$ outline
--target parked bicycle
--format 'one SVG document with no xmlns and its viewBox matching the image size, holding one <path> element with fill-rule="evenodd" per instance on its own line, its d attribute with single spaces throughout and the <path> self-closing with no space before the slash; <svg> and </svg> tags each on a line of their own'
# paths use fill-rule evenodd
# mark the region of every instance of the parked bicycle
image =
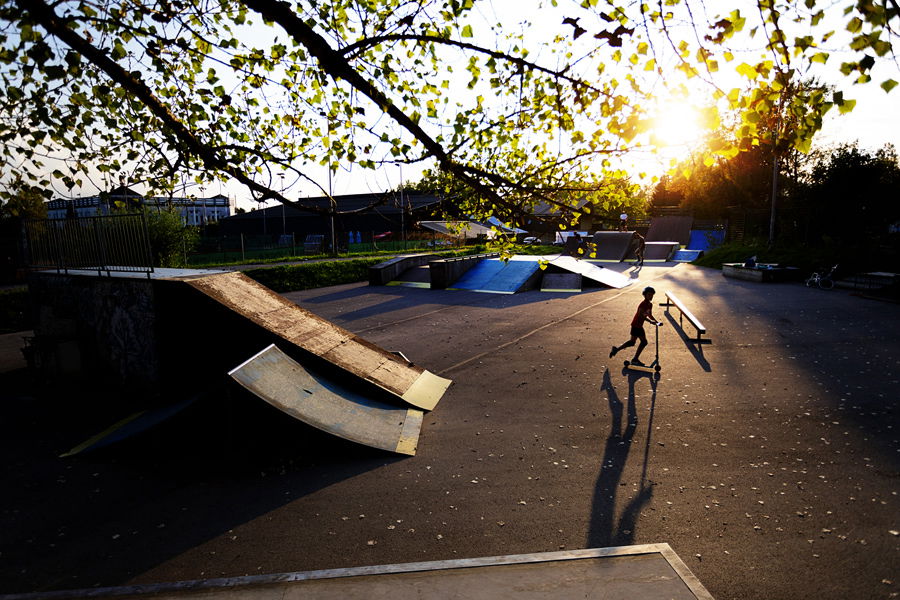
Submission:
<svg viewBox="0 0 900 600">
<path fill-rule="evenodd" d="M 836 263 L 827 273 L 822 274 L 818 272 L 813 272 L 806 281 L 806 287 L 817 287 L 824 290 L 831 290 L 834 286 L 833 276 L 838 266 Z"/>
</svg>

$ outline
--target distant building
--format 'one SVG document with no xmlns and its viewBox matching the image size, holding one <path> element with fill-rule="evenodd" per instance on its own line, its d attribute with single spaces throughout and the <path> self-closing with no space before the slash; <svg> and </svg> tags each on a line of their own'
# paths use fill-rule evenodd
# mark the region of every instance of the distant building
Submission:
<svg viewBox="0 0 900 600">
<path fill-rule="evenodd" d="M 231 201 L 225 196 L 220 194 L 208 198 L 143 196 L 126 187 L 119 187 L 106 194 L 79 198 L 50 200 L 47 204 L 48 218 L 55 219 L 70 217 L 94 216 L 108 214 L 120 204 L 133 208 L 144 206 L 150 209 L 171 206 L 178 209 L 186 225 L 197 226 L 218 222 L 230 216 L 233 212 Z"/>
<path fill-rule="evenodd" d="M 441 198 L 431 194 L 403 193 L 402 197 L 392 192 L 382 193 L 358 194 L 334 196 L 335 207 L 334 226 L 336 236 L 340 239 L 346 239 L 349 232 L 359 233 L 367 241 L 376 235 L 390 233 L 391 239 L 399 240 L 416 231 L 422 231 L 419 222 L 434 219 L 441 215 Z M 319 208 L 322 212 L 303 209 L 290 205 L 278 205 L 235 215 L 221 222 L 221 233 L 228 235 L 244 234 L 273 236 L 292 235 L 301 240 L 307 235 L 321 234 L 330 237 L 331 219 L 327 212 L 332 201 L 325 197 L 300 199 L 304 205 Z"/>
</svg>

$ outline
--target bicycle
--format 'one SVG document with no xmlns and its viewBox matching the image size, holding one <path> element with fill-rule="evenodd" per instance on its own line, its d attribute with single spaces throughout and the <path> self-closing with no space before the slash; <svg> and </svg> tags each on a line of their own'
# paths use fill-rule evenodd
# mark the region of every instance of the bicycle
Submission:
<svg viewBox="0 0 900 600">
<path fill-rule="evenodd" d="M 834 286 L 833 276 L 838 266 L 836 263 L 827 273 L 821 274 L 817 272 L 812 273 L 805 283 L 807 287 L 817 287 L 824 290 L 831 290 Z"/>
</svg>

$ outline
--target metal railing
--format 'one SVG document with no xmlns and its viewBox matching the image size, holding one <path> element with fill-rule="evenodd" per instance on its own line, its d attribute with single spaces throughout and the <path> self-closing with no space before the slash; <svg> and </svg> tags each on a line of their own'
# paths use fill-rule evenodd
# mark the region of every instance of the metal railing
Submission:
<svg viewBox="0 0 900 600">
<path fill-rule="evenodd" d="M 146 273 L 148 278 L 154 270 L 148 228 L 143 214 L 116 214 L 109 215 L 55 219 L 25 220 L 24 227 L 28 267 L 42 269 L 54 269 L 58 271 L 81 270 L 96 270 L 98 274 L 115 272 L 129 272 Z"/>
</svg>

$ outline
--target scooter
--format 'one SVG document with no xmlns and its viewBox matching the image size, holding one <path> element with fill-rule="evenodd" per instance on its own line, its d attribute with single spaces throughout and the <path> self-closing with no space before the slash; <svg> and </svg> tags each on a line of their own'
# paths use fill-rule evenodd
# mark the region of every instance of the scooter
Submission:
<svg viewBox="0 0 900 600">
<path fill-rule="evenodd" d="M 624 368 L 643 372 L 660 374 L 661 368 L 659 357 L 659 328 L 664 324 L 661 322 L 655 324 L 655 359 L 648 365 L 633 363 L 628 360 L 624 360 Z"/>
</svg>

